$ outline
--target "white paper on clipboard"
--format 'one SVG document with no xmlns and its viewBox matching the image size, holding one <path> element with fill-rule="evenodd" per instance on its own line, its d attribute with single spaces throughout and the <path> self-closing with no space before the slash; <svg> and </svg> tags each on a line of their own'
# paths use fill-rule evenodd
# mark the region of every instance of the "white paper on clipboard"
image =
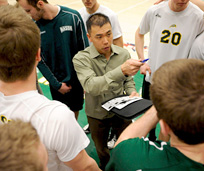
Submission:
<svg viewBox="0 0 204 171">
<path fill-rule="evenodd" d="M 143 99 L 140 97 L 131 97 L 131 98 L 128 96 L 123 96 L 121 97 L 117 97 L 108 101 L 101 106 L 108 111 L 109 111 L 114 107 L 120 109 L 121 109 L 130 104 L 134 102 Z"/>
</svg>

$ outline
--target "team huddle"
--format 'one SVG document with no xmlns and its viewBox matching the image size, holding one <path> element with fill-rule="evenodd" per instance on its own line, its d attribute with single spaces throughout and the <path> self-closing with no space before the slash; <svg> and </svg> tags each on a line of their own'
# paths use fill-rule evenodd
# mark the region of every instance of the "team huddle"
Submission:
<svg viewBox="0 0 204 171">
<path fill-rule="evenodd" d="M 161 170 L 165 171 L 190 170 L 204 170 L 204 60 L 203 42 L 204 38 L 204 12 L 201 10 L 204 4 L 198 0 L 174 0 L 162 1 L 150 7 L 145 14 L 135 34 L 135 46 L 138 59 L 133 59 L 127 50 L 123 48 L 123 35 L 117 16 L 112 10 L 100 4 L 95 0 L 82 0 L 84 7 L 78 11 L 64 6 L 50 4 L 47 0 L 16 0 L 16 5 L 9 5 L 7 0 L 0 0 L 0 142 L 0 171 L 70 171 L 74 170 L 85 171 L 124 171 Z M 142 97 L 151 100 L 154 105 L 139 118 L 134 121 L 122 118 L 113 113 L 102 108 L 100 104 L 117 96 L 126 95 L 132 97 L 139 96 L 133 76 L 139 72 L 144 75 L 142 90 Z M 49 83 L 52 100 L 39 93 L 40 88 L 37 82 L 37 67 Z M 85 111 L 88 123 L 86 132 L 80 126 L 77 120 L 80 111 L 83 107 L 85 98 Z M 86 134 L 90 133 L 95 146 L 99 161 L 95 161 L 86 151 L 90 141 Z M 144 54 L 145 34 L 150 33 L 148 60 L 145 60 Z M 155 136 L 155 130 L 158 124 L 160 125 L 159 136 Z"/>
</svg>

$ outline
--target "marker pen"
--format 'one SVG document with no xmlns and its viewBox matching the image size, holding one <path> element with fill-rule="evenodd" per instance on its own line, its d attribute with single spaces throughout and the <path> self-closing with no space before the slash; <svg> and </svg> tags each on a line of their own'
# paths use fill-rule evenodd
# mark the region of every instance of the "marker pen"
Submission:
<svg viewBox="0 0 204 171">
<path fill-rule="evenodd" d="M 142 62 L 141 60 L 141 63 L 144 63 L 150 59 L 148 58 L 146 60 L 145 58 Z"/>
</svg>

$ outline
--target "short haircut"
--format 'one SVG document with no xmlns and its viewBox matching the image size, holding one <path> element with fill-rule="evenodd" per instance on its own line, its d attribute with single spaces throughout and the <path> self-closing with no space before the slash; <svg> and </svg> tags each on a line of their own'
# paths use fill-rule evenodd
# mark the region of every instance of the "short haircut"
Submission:
<svg viewBox="0 0 204 171">
<path fill-rule="evenodd" d="M 36 130 L 35 129 L 31 124 L 32 123 L 25 122 L 18 120 L 14 121 L 11 121 L 5 124 L 0 125 L 0 170 L 3 171 L 43 171 L 43 164 L 38 157 L 38 153 L 37 151 L 40 144 L 41 143 L 38 135 Z"/>
<path fill-rule="evenodd" d="M 38 9 L 37 5 L 38 1 L 41 1 L 39 0 L 27 0 L 28 4 L 36 8 L 37 9 Z M 44 2 L 44 3 L 48 3 L 48 1 L 46 0 L 40 0 Z M 18 2 L 19 2 L 19 0 L 15 0 Z"/>
<path fill-rule="evenodd" d="M 92 15 L 91 15 L 86 22 L 87 30 L 90 35 L 91 29 L 91 27 L 95 25 L 96 26 L 102 27 L 104 25 L 108 23 L 111 25 L 109 18 L 105 15 L 100 13 L 96 13 Z"/>
<path fill-rule="evenodd" d="M 159 119 L 163 119 L 169 126 L 177 137 L 182 141 L 188 144 L 198 144 L 204 142 L 204 79 L 204 61 L 199 60 L 195 59 L 180 59 L 165 63 L 154 73 L 152 81 L 152 85 L 150 87 L 150 92 L 151 98 L 158 112 Z"/>
<path fill-rule="evenodd" d="M 38 50 L 40 46 L 40 32 L 37 26 L 32 20 L 28 14 L 21 8 L 17 8 L 8 4 L 7 6 L 1 6 L 0 9 L 0 80 L 7 82 L 13 82 L 17 80 L 26 80 L 33 70 L 36 61 L 36 57 Z"/>
</svg>

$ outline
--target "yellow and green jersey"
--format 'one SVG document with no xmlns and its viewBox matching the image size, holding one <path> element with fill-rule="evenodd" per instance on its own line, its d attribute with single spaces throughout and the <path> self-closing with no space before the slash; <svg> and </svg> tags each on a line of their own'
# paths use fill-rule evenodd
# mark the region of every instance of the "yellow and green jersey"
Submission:
<svg viewBox="0 0 204 171">
<path fill-rule="evenodd" d="M 175 12 L 171 10 L 168 4 L 168 0 L 164 2 L 150 7 L 144 16 L 140 24 L 140 34 L 144 35 L 149 32 L 150 34 L 150 42 L 148 54 L 149 59 L 149 63 L 151 70 L 152 75 L 162 64 L 171 60 L 187 58 L 191 47 L 195 39 L 204 29 L 204 25 L 203 12 L 195 5 L 189 2 L 187 8 L 180 12 Z"/>
</svg>

